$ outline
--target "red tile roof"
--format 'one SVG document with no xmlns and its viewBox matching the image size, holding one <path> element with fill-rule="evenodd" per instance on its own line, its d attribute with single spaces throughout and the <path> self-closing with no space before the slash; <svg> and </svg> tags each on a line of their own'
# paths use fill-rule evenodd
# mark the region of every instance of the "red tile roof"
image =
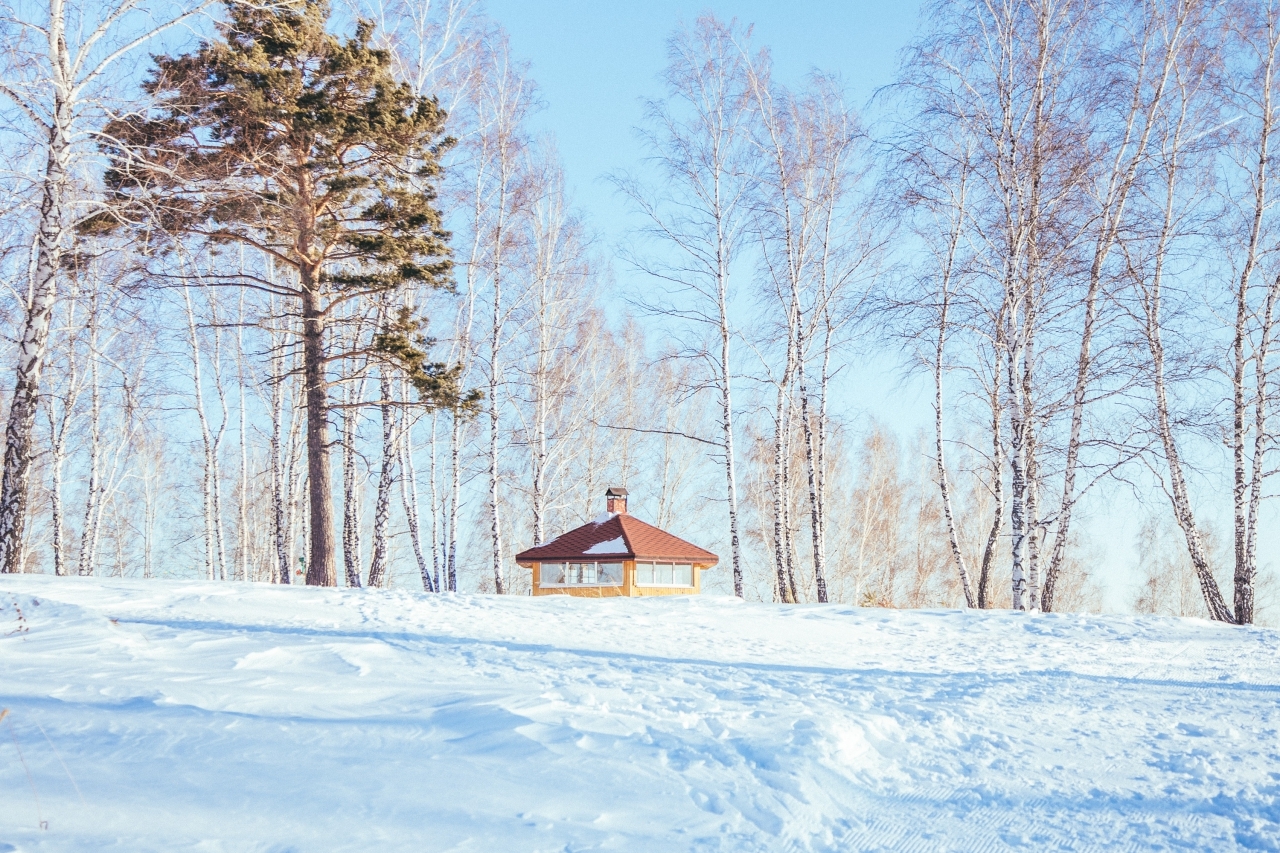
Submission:
<svg viewBox="0 0 1280 853">
<path fill-rule="evenodd" d="M 648 559 L 695 563 L 709 567 L 718 563 L 718 556 L 627 514 L 615 514 L 598 523 L 594 521 L 567 532 L 547 543 L 518 553 L 515 558 L 518 563 L 565 560 L 597 561 L 609 558 L 621 560 Z M 624 548 L 615 552 L 592 550 L 596 546 L 618 540 L 622 540 Z"/>
</svg>

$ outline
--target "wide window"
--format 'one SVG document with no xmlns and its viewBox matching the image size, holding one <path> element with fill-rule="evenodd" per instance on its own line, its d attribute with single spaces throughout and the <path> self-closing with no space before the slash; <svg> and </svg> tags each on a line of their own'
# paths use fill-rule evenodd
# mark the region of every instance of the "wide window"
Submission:
<svg viewBox="0 0 1280 853">
<path fill-rule="evenodd" d="M 540 563 L 540 585 L 544 587 L 551 586 L 613 586 L 622 584 L 622 563 L 613 563 L 576 562 L 572 563 Z"/>
<path fill-rule="evenodd" d="M 636 563 L 636 583 L 640 586 L 691 587 L 693 583 L 692 566 L 688 564 L 656 563 Z"/>
</svg>

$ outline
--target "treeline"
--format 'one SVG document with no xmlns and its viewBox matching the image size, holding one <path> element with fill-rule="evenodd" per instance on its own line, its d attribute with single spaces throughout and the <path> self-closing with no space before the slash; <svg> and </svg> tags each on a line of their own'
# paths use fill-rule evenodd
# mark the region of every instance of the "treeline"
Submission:
<svg viewBox="0 0 1280 853">
<path fill-rule="evenodd" d="M 1142 531 L 1144 584 L 1133 605 L 1248 624 L 1256 617 L 1276 389 L 1272 356 L 1279 285 L 1271 155 L 1280 10 L 1262 2 L 935 3 L 866 122 L 837 78 L 817 73 L 787 87 L 746 27 L 704 16 L 671 36 L 661 93 L 645 107 L 646 161 L 611 178 L 638 226 L 621 248 L 602 245 L 569 199 L 554 142 L 531 131 L 539 94 L 499 26 L 470 1 L 149 7 L 44 1 L 6 11 L 4 281 L 9 385 L 0 549 L 3 570 L 387 586 L 527 592 L 513 553 L 597 515 L 606 486 L 628 485 L 636 513 L 721 553 L 713 584 L 748 598 L 878 605 L 1098 609 L 1102 599 L 1081 515 L 1091 500 L 1127 491 L 1154 513 Z M 930 430 L 905 438 L 866 420 L 851 371 L 889 352 L 933 391 Z M 619 293 L 613 263 L 644 284 Z"/>
</svg>

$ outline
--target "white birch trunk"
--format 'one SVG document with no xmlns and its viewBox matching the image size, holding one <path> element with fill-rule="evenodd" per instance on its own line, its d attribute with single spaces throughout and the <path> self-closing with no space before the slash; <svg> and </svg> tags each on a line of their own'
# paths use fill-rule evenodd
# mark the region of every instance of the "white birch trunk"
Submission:
<svg viewBox="0 0 1280 853">
<path fill-rule="evenodd" d="M 89 458 L 86 503 L 77 568 L 77 575 L 90 576 L 96 573 L 99 514 L 97 510 L 102 497 L 101 469 L 101 390 L 98 345 L 98 311 L 96 295 L 91 298 L 89 313 L 88 344 L 90 397 L 89 430 Z"/>
<path fill-rule="evenodd" d="M 342 542 L 344 565 L 347 587 L 361 588 L 361 552 L 360 531 L 361 515 L 356 466 L 356 442 L 359 411 L 355 406 L 356 401 L 363 397 L 363 380 L 359 389 L 353 390 L 353 382 L 345 385 L 345 401 L 346 407 L 343 411 L 342 450 L 343 492 L 343 527 Z"/>
<path fill-rule="evenodd" d="M 48 30 L 48 61 L 52 72 L 53 104 L 46 130 L 47 141 L 35 251 L 36 257 L 22 330 L 18 341 L 15 379 L 6 427 L 3 475 L 0 484 L 0 572 L 15 573 L 22 571 L 25 525 L 30 484 L 30 465 L 34 454 L 33 435 L 40 394 L 41 379 L 48 342 L 64 236 L 64 210 L 69 181 L 68 170 L 72 142 L 73 76 L 71 56 L 67 48 L 65 10 L 62 0 L 50 0 Z"/>
<path fill-rule="evenodd" d="M 439 547 L 435 539 L 437 532 L 434 482 L 435 454 L 435 415 L 433 411 L 432 458 L 432 523 L 433 527 L 432 556 L 432 566 L 428 567 L 423 551 L 417 485 L 417 480 L 412 439 L 412 423 L 407 420 L 400 437 L 399 445 L 401 475 L 400 480 L 402 502 L 412 546 L 425 592 L 439 592 L 440 568 Z"/>
<path fill-rule="evenodd" d="M 375 505 L 373 536 L 373 551 L 369 574 L 369 586 L 375 588 L 383 586 L 387 583 L 387 532 L 390 514 L 390 497 L 394 479 L 396 461 L 399 455 L 396 437 L 396 415 L 394 407 L 384 402 L 380 407 L 382 435 L 382 456 Z M 392 384 L 384 369 L 380 381 L 381 400 L 386 401 L 392 398 Z M 421 556 L 420 540 L 415 536 L 414 548 L 419 560 L 420 570 L 426 568 Z M 415 518 L 413 526 L 417 526 Z"/>
</svg>

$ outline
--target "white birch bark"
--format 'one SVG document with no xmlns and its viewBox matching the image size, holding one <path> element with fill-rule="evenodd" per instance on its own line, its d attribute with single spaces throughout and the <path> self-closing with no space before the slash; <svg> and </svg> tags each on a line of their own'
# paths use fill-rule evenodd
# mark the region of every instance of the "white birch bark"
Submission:
<svg viewBox="0 0 1280 853">
<path fill-rule="evenodd" d="M 428 592 L 440 592 L 440 548 L 436 538 L 438 534 L 437 509 L 434 478 L 435 474 L 435 412 L 432 416 L 431 458 L 432 492 L 432 565 L 428 566 L 423 552 L 416 469 L 413 461 L 415 452 L 412 440 L 412 423 L 408 419 L 400 433 L 398 444 L 401 474 L 400 479 L 401 499 L 407 523 L 411 543 L 419 570 L 424 590 Z"/>
<path fill-rule="evenodd" d="M 935 454 L 938 482 L 952 556 L 960 579 L 967 608 L 975 608 L 977 601 L 972 590 L 968 571 L 960 543 L 951 497 L 945 457 L 945 438 L 943 412 L 944 400 L 943 387 L 944 357 L 951 295 L 949 287 L 957 235 L 951 242 L 950 256 L 942 274 L 938 332 L 934 363 Z"/>
<path fill-rule="evenodd" d="M 51 73 L 52 105 L 47 119 L 38 118 L 16 95 L 12 97 L 46 130 L 46 160 L 41 183 L 41 198 L 35 250 L 36 256 L 26 314 L 18 344 L 15 378 L 6 428 L 3 477 L 0 483 L 0 571 L 13 574 L 22 570 L 34 422 L 39 401 L 41 378 L 54 305 L 65 229 L 65 210 L 69 179 L 75 87 L 72 57 L 66 45 L 66 10 L 62 0 L 50 0 L 47 29 L 49 69 Z"/>
<path fill-rule="evenodd" d="M 220 531 L 220 447 L 225 421 L 225 416 L 216 429 L 211 426 L 206 403 L 204 373 L 204 356 L 199 334 L 197 318 L 190 287 L 182 287 L 187 322 L 188 342 L 191 361 L 191 378 L 195 412 L 200 429 L 202 452 L 201 487 L 205 573 L 208 580 L 225 579 L 225 567 Z M 214 381 L 220 392 L 221 382 Z M 215 349 L 215 360 L 221 354 Z"/>
<path fill-rule="evenodd" d="M 375 504 L 373 535 L 373 546 L 368 585 L 374 589 L 387 584 L 387 538 L 390 514 L 390 498 L 395 476 L 396 461 L 399 455 L 396 431 L 396 414 L 393 406 L 385 402 L 380 406 L 381 426 L 381 458 Z M 393 391 L 391 381 L 384 368 L 380 377 L 380 392 L 382 401 L 391 400 Z M 414 547 L 419 559 L 420 570 L 425 567 L 420 555 L 420 541 L 414 536 Z M 417 526 L 415 518 L 413 526 Z"/>
<path fill-rule="evenodd" d="M 88 435 L 89 455 L 86 492 L 86 500 L 77 568 L 77 575 L 90 576 L 96 573 L 99 508 L 103 494 L 101 464 L 101 390 L 98 342 L 99 338 L 99 321 L 97 295 L 92 293 L 88 313 L 88 331 L 87 348 L 89 372 L 90 410 L 88 420 Z"/>
<path fill-rule="evenodd" d="M 1257 67 L 1252 83 L 1258 89 L 1250 94 L 1258 114 L 1256 136 L 1251 137 L 1253 161 L 1248 175 L 1252 190 L 1248 237 L 1235 296 L 1236 312 L 1232 351 L 1233 420 L 1232 425 L 1233 477 L 1234 617 L 1237 624 L 1251 624 L 1254 620 L 1257 561 L 1257 528 L 1264 478 L 1267 473 L 1266 461 L 1272 438 L 1267 431 L 1268 410 L 1274 405 L 1274 384 L 1269 380 L 1267 363 L 1274 340 L 1273 332 L 1280 274 L 1265 285 L 1261 309 L 1254 303 L 1252 281 L 1263 253 L 1263 225 L 1269 208 L 1274 204 L 1268 193 L 1273 179 L 1271 137 L 1280 120 L 1273 102 L 1277 73 L 1280 69 L 1280 9 L 1273 4 L 1256 10 L 1264 20 L 1244 23 L 1248 41 L 1255 52 Z M 1252 424 L 1248 424 L 1247 373 L 1251 365 L 1253 376 Z M 1250 349 L 1251 323 L 1257 323 L 1256 343 Z M 1253 427 L 1252 448 L 1248 448 L 1248 428 Z"/>
<path fill-rule="evenodd" d="M 62 375 L 62 395 L 45 394 L 46 415 L 49 423 L 51 488 L 50 493 L 52 557 L 56 577 L 69 575 L 65 522 L 64 491 L 65 466 L 67 457 L 67 439 L 71 433 L 82 388 L 77 343 L 79 339 L 76 305 L 77 293 L 73 290 L 67 301 L 68 311 L 66 327 L 66 364 Z"/>
<path fill-rule="evenodd" d="M 237 533 L 237 578 L 242 581 L 250 581 L 251 545 L 252 538 L 249 532 L 249 466 L 247 420 L 247 387 L 250 381 L 245 369 L 245 344 L 243 332 L 245 321 L 245 291 L 241 290 L 238 306 L 236 343 L 236 362 L 238 383 L 237 396 L 239 463 L 237 491 L 238 528 Z"/>
<path fill-rule="evenodd" d="M 292 570 L 290 558 L 290 522 L 288 509 L 290 502 L 289 469 L 283 423 L 286 418 L 286 403 L 289 399 L 280 351 L 283 337 L 273 332 L 270 337 L 273 352 L 270 361 L 270 400 L 269 407 L 271 424 L 269 453 L 271 469 L 272 536 L 274 551 L 271 576 L 275 584 L 291 584 Z"/>
<path fill-rule="evenodd" d="M 343 526 L 342 539 L 343 559 L 347 587 L 361 588 L 361 523 L 360 490 L 357 480 L 356 443 L 359 415 L 357 403 L 363 396 L 364 380 L 358 382 L 348 382 L 344 389 L 343 429 L 341 434 L 342 448 L 343 495 Z"/>
</svg>

